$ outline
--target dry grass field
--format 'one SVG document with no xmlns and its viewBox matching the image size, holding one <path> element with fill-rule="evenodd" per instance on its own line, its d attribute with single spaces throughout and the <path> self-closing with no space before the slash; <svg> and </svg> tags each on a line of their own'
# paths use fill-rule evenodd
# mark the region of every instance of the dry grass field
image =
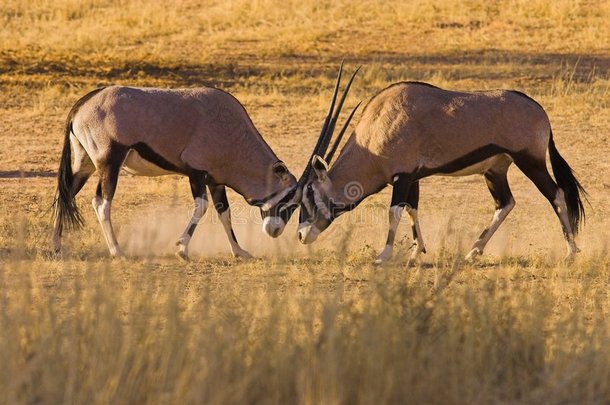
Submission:
<svg viewBox="0 0 610 405">
<path fill-rule="evenodd" d="M 533 403 L 610 403 L 610 49 L 610 1 L 542 0 L 283 1 L 1 0 L 0 9 L 0 403 L 280 403 Z M 295 218 L 277 241 L 264 236 L 253 212 L 236 193 L 230 193 L 237 238 L 257 259 L 234 260 L 215 212 L 209 210 L 191 245 L 192 262 L 183 263 L 174 256 L 174 243 L 188 220 L 192 204 L 187 180 L 179 177 L 145 178 L 121 176 L 112 217 L 127 259 L 109 260 L 102 233 L 90 207 L 96 181 L 90 181 L 77 198 L 87 221 L 84 229 L 65 235 L 65 255 L 59 260 L 50 254 L 51 212 L 65 116 L 76 99 L 97 86 L 113 84 L 166 87 L 216 86 L 230 92 L 242 101 L 262 135 L 295 175 L 301 172 L 322 123 L 337 66 L 344 58 L 349 70 L 363 65 L 347 103 L 351 106 L 398 80 L 419 80 L 455 90 L 510 88 L 525 92 L 541 102 L 551 118 L 556 144 L 590 194 L 586 225 L 578 239 L 581 252 L 573 266 L 561 262 L 565 251 L 560 226 L 549 204 L 515 167 L 509 177 L 517 205 L 475 265 L 460 260 L 492 216 L 493 202 L 481 177 L 424 179 L 421 190 L 420 220 L 429 251 L 415 267 L 406 267 L 411 242 L 408 221 L 401 223 L 395 259 L 383 267 L 373 267 L 372 260 L 385 241 L 389 187 L 337 222 L 309 249 L 297 243 Z"/>
</svg>

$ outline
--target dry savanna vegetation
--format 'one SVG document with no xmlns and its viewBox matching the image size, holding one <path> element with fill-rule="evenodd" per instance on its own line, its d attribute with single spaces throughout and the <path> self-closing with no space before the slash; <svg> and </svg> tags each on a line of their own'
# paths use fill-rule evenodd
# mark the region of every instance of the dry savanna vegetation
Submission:
<svg viewBox="0 0 610 405">
<path fill-rule="evenodd" d="M 610 403 L 610 258 L 608 254 L 610 201 L 610 2 L 603 0 L 422 1 L 284 1 L 2 0 L 0 10 L 0 403 L 601 403 Z M 524 91 L 545 106 L 552 123 L 556 144 L 590 194 L 586 225 L 578 239 L 581 252 L 573 266 L 561 262 L 565 251 L 560 226 L 549 204 L 515 167 L 508 173 L 517 205 L 476 264 L 460 259 L 492 217 L 493 203 L 481 177 L 425 179 L 421 184 L 420 221 L 429 252 L 413 267 L 406 267 L 411 239 L 408 220 L 401 224 L 395 257 L 387 266 L 373 267 L 372 260 L 385 241 L 390 189 L 376 195 L 332 226 L 310 249 L 297 244 L 295 219 L 277 241 L 262 235 L 259 223 L 237 194 L 230 194 L 237 238 L 257 259 L 234 260 L 215 212 L 209 210 L 191 245 L 192 262 L 184 263 L 173 256 L 176 241 L 193 207 L 186 178 L 120 178 L 112 218 L 128 258 L 111 261 L 90 204 L 96 181 L 90 181 L 77 198 L 87 220 L 83 230 L 67 233 L 63 258 L 50 256 L 51 210 L 66 113 L 79 97 L 97 86 L 113 84 L 166 87 L 218 86 L 242 100 L 258 129 L 293 173 L 300 174 L 319 130 L 338 63 L 344 58 L 349 69 L 364 65 L 347 103 L 351 106 L 398 80 L 418 80 L 457 90 L 508 88 Z"/>
</svg>

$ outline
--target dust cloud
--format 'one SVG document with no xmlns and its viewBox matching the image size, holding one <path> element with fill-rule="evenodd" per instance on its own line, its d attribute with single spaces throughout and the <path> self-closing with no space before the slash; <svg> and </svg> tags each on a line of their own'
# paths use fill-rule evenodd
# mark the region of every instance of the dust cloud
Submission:
<svg viewBox="0 0 610 405">
<path fill-rule="evenodd" d="M 173 208 L 165 207 L 145 209 L 129 222 L 122 225 L 119 234 L 119 241 L 126 254 L 133 256 L 159 256 L 173 254 L 177 251 L 176 243 L 189 223 L 192 208 L 181 207 Z M 282 235 L 277 238 L 272 238 L 266 235 L 262 230 L 260 215 L 255 208 L 247 207 L 232 214 L 232 220 L 233 228 L 240 246 L 254 256 L 301 257 L 307 255 L 309 250 L 298 242 L 296 235 L 297 222 L 294 217 L 286 227 Z M 189 244 L 189 256 L 194 257 L 211 257 L 231 254 L 229 241 L 217 213 L 212 208 L 207 211 L 205 215 L 199 223 Z"/>
<path fill-rule="evenodd" d="M 340 217 L 311 245 L 305 246 L 298 242 L 296 234 L 298 215 L 294 215 L 281 236 L 275 239 L 264 234 L 261 228 L 261 220 L 257 209 L 250 207 L 234 210 L 232 221 L 236 236 L 241 247 L 256 257 L 269 257 L 292 258 L 315 257 L 321 252 L 340 255 L 367 250 L 372 257 L 383 248 L 387 234 L 388 219 L 387 208 L 377 204 L 366 204 Z M 565 255 L 566 247 L 559 224 L 554 214 L 542 211 L 533 218 L 524 212 L 513 212 L 489 241 L 484 254 L 493 257 L 541 255 L 559 259 Z M 119 241 L 128 256 L 154 256 L 173 255 L 177 250 L 176 243 L 189 222 L 192 207 L 145 207 L 127 223 L 120 224 Z M 482 231 L 489 225 L 493 210 L 474 210 L 466 205 L 459 208 L 440 205 L 436 207 L 419 210 L 420 225 L 428 254 L 422 256 L 422 260 L 430 260 L 442 251 L 466 254 Z M 189 245 L 189 253 L 192 258 L 231 255 L 230 245 L 217 213 L 212 208 L 208 210 L 199 224 Z M 410 218 L 405 213 L 401 220 L 395 244 L 395 259 L 406 259 L 412 243 Z M 577 240 L 582 250 L 591 253 L 608 249 L 603 238 L 599 238 L 600 230 L 587 227 Z"/>
</svg>

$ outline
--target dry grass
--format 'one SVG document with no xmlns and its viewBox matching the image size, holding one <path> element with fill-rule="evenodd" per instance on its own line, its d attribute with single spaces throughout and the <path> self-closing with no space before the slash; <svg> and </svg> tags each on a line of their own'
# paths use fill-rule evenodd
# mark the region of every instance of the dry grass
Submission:
<svg viewBox="0 0 610 405">
<path fill-rule="evenodd" d="M 0 15 L 0 275 L 0 403 L 381 403 L 385 402 L 442 403 L 607 403 L 610 399 L 609 201 L 610 55 L 610 2 L 606 1 L 365 1 L 235 1 L 213 2 L 3 0 Z M 209 213 L 193 239 L 194 262 L 185 265 L 172 257 L 174 241 L 186 223 L 191 203 L 185 179 L 121 178 L 113 213 L 120 241 L 132 258 L 110 261 L 92 211 L 85 209 L 86 229 L 67 236 L 64 260 L 49 259 L 50 208 L 65 116 L 74 100 L 95 86 L 114 83 L 166 87 L 214 85 L 232 92 L 245 104 L 257 127 L 294 173 L 300 170 L 320 124 L 336 66 L 345 57 L 349 67 L 364 65 L 348 103 L 353 104 L 397 80 L 424 80 L 453 89 L 517 88 L 537 98 L 549 112 L 559 150 L 575 169 L 591 196 L 587 225 L 579 240 L 582 252 L 574 267 L 560 263 L 564 250 L 560 228 L 549 205 L 516 168 L 509 173 L 517 207 L 488 246 L 489 255 L 473 266 L 458 260 L 490 218 L 493 204 L 480 178 L 435 178 L 423 180 L 420 216 L 429 251 L 417 268 L 405 268 L 410 239 L 404 223 L 394 262 L 375 269 L 370 260 L 384 241 L 389 193 L 387 189 L 339 221 L 310 250 L 296 244 L 293 223 L 279 240 L 266 240 L 237 195 L 230 195 L 239 240 L 261 259 L 244 262 L 229 258 L 227 243 L 214 213 Z M 92 180 L 77 198 L 80 205 L 87 208 L 95 187 Z"/>
<path fill-rule="evenodd" d="M 188 266 L 154 263 L 73 261 L 48 263 L 32 272 L 28 264 L 15 262 L 2 270 L 3 283 L 1 328 L 2 390 L 5 402 L 92 403 L 293 403 L 385 403 L 389 402 L 464 403 L 514 402 L 527 403 L 602 403 L 608 399 L 610 372 L 608 326 L 607 257 L 593 257 L 573 270 L 547 263 L 507 262 L 489 267 L 465 267 L 449 258 L 436 262 L 433 267 L 407 270 L 398 265 L 380 271 L 369 268 L 368 259 L 357 255 L 342 263 L 332 260 L 314 260 L 238 263 L 215 260 Z"/>
</svg>

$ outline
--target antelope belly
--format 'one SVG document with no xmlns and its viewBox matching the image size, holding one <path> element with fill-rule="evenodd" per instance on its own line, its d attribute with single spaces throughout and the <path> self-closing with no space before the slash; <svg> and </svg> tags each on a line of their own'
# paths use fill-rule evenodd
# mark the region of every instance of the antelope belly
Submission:
<svg viewBox="0 0 610 405">
<path fill-rule="evenodd" d="M 158 166 L 140 156 L 137 151 L 132 149 L 128 153 L 123 165 L 122 169 L 127 173 L 134 175 L 141 176 L 149 176 L 149 177 L 166 175 L 174 173 Z"/>
</svg>

